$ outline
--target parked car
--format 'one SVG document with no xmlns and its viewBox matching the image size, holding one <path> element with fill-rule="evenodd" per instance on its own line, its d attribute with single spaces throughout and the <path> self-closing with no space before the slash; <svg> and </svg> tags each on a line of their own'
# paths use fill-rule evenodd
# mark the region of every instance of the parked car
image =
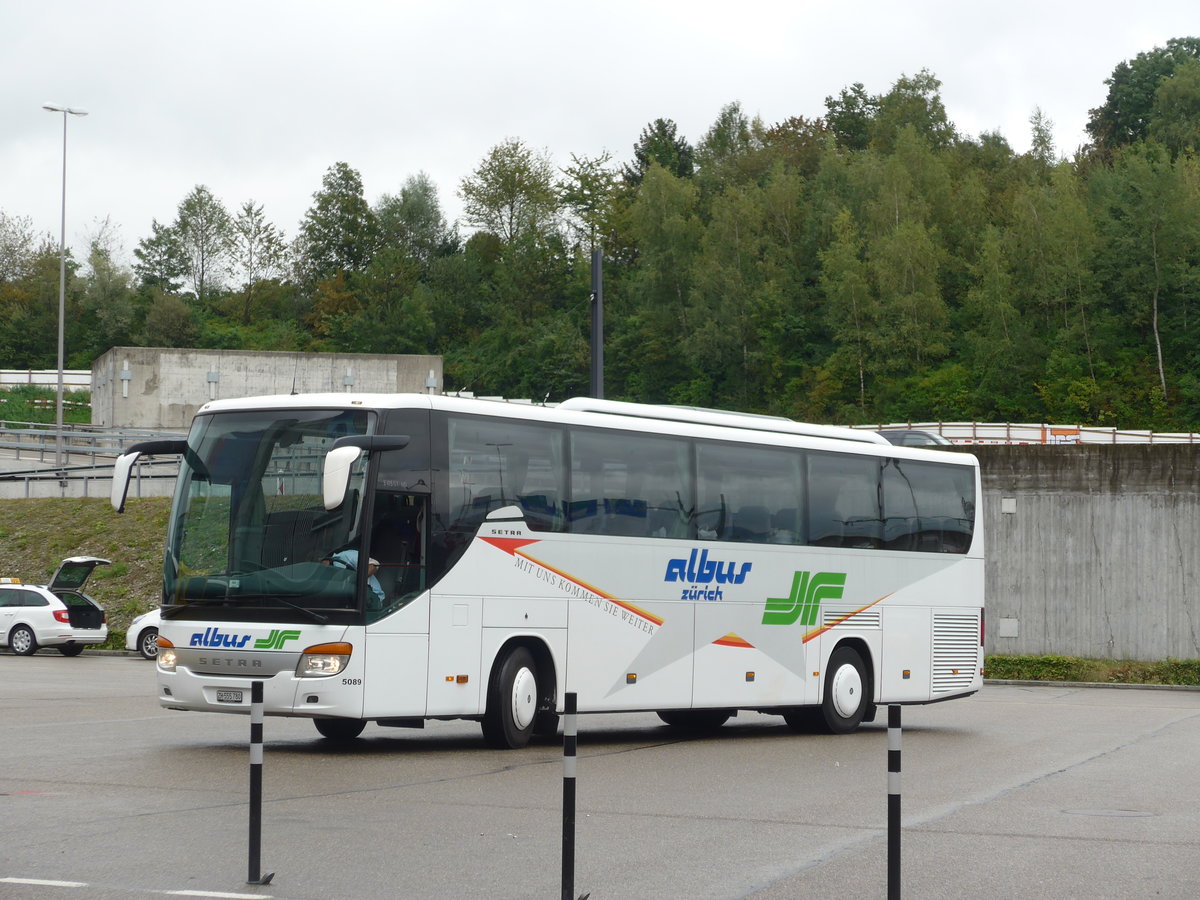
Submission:
<svg viewBox="0 0 1200 900">
<path fill-rule="evenodd" d="M 144 659 L 153 660 L 158 656 L 158 646 L 157 642 L 160 622 L 160 609 L 155 609 L 132 619 L 126 634 L 126 650 L 137 650 Z"/>
<path fill-rule="evenodd" d="M 80 589 L 97 566 L 110 564 L 108 560 L 82 556 L 63 559 L 48 585 L 23 584 L 18 578 L 0 578 L 0 644 L 7 645 L 16 655 L 33 655 L 41 646 L 54 647 L 65 656 L 76 656 L 89 644 L 103 643 L 107 638 L 106 613 L 99 604 Z"/>
<path fill-rule="evenodd" d="M 942 435 L 932 432 L 916 430 L 881 430 L 877 432 L 894 445 L 909 446 L 941 446 L 952 445 L 951 441 Z"/>
</svg>

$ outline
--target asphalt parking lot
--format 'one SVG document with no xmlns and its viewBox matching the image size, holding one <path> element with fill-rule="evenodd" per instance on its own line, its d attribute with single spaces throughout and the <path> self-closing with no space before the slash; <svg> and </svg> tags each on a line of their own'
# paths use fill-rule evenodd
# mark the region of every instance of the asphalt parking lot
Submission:
<svg viewBox="0 0 1200 900">
<path fill-rule="evenodd" d="M 330 747 L 306 720 L 266 720 L 262 871 L 276 873 L 270 885 L 247 886 L 248 718 L 159 710 L 153 695 L 153 664 L 134 657 L 86 654 L 72 660 L 44 651 L 29 659 L 0 653 L 0 898 L 141 898 L 171 896 L 310 898 L 559 898 L 560 888 L 562 756 L 556 741 L 509 753 L 485 749 L 473 722 L 432 723 L 425 731 L 369 728 L 349 750 Z M 974 699 L 903 709 L 903 896 L 918 898 L 1067 898 L 1194 897 L 1200 894 L 1200 691 L 988 684 Z M 649 713 L 580 718 L 575 893 L 594 898 L 878 898 L 886 895 L 886 719 L 844 737 L 794 735 L 775 717 L 743 713 L 714 738 L 680 738 Z"/>
</svg>

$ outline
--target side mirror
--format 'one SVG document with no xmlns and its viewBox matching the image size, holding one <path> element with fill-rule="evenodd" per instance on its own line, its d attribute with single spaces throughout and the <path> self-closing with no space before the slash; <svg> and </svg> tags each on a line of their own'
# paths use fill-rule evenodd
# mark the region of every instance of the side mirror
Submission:
<svg viewBox="0 0 1200 900">
<path fill-rule="evenodd" d="M 186 440 L 161 440 L 141 442 L 133 445 L 115 461 L 110 496 L 110 503 L 116 512 L 121 513 L 124 509 L 132 468 L 141 455 L 181 455 L 188 451 Z"/>
<path fill-rule="evenodd" d="M 374 452 L 403 449 L 411 442 L 409 435 L 349 435 L 336 440 L 324 460 L 322 490 L 324 507 L 331 512 L 344 502 L 348 487 L 351 468 L 363 450 Z"/>
<path fill-rule="evenodd" d="M 324 459 L 322 490 L 325 510 L 334 510 L 344 502 L 349 483 L 351 468 L 361 455 L 361 449 L 353 446 L 344 446 L 331 449 Z"/>
<path fill-rule="evenodd" d="M 132 468 L 142 453 L 134 451 L 123 454 L 115 461 L 114 466 L 110 497 L 110 502 L 114 510 L 118 513 L 123 513 L 128 490 Z"/>
</svg>

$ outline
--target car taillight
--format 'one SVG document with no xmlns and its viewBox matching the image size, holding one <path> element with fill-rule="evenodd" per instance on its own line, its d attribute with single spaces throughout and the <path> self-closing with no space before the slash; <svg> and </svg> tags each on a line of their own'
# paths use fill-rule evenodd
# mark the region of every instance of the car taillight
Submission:
<svg viewBox="0 0 1200 900">
<path fill-rule="evenodd" d="M 69 611 L 64 609 L 65 610 L 56 610 L 52 613 L 55 620 L 61 623 L 68 624 L 70 623 L 69 616 Z"/>
</svg>

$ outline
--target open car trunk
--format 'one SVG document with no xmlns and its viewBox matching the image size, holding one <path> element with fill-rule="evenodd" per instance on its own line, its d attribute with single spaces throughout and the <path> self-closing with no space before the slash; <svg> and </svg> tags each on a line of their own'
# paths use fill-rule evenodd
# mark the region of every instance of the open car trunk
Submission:
<svg viewBox="0 0 1200 900">
<path fill-rule="evenodd" d="M 58 596 L 68 606 L 69 623 L 73 629 L 98 629 L 104 624 L 105 616 L 104 611 L 88 598 L 82 595 L 70 592 L 58 592 Z"/>
</svg>

